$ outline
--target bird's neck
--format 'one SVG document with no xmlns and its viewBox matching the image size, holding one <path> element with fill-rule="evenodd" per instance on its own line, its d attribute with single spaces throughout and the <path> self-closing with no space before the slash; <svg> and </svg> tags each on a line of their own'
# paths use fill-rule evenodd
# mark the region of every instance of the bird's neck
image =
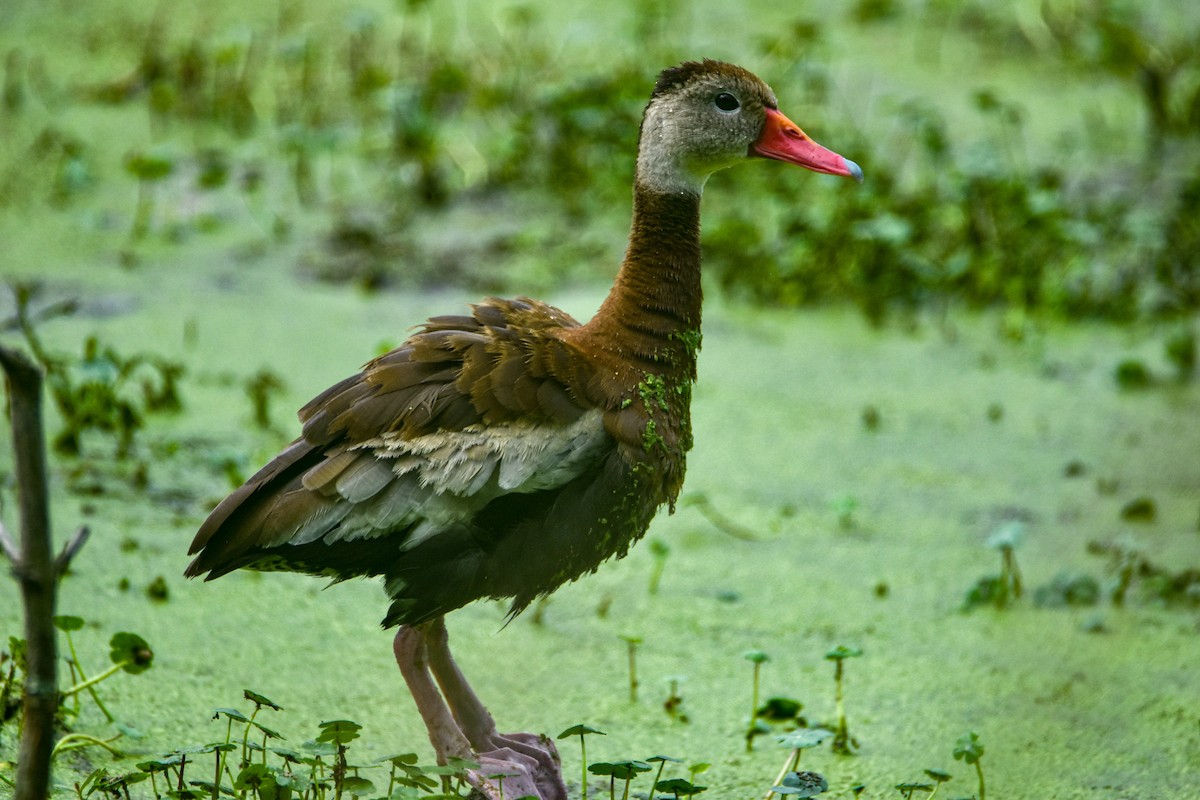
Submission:
<svg viewBox="0 0 1200 800">
<path fill-rule="evenodd" d="M 701 288 L 700 195 L 694 192 L 658 192 L 640 182 L 635 184 L 633 217 L 628 249 L 613 287 L 595 316 L 581 331 L 582 338 L 595 353 L 602 353 L 627 366 L 637 379 L 646 374 L 669 375 L 689 381 L 694 380 L 700 333 L 702 292 Z"/>
</svg>

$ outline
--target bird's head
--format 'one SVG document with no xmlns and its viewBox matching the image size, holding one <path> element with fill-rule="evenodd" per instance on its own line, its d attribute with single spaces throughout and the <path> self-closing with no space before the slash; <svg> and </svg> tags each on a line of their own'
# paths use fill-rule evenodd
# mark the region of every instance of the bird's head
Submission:
<svg viewBox="0 0 1200 800">
<path fill-rule="evenodd" d="M 638 154 L 638 182 L 645 187 L 666 192 L 684 191 L 699 194 L 707 178 L 714 172 L 752 157 L 764 157 L 795 164 L 816 172 L 852 177 L 861 182 L 863 173 L 857 164 L 819 145 L 778 109 L 775 94 L 763 81 L 745 69 L 728 63 L 707 60 L 700 62 L 686 62 L 661 72 L 643 117 Z"/>
</svg>

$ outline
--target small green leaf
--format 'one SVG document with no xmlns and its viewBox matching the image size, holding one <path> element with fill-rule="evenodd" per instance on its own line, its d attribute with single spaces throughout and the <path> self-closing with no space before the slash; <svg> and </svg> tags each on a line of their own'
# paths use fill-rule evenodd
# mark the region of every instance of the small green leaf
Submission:
<svg viewBox="0 0 1200 800">
<path fill-rule="evenodd" d="M 68 615 L 54 616 L 52 621 L 55 627 L 64 632 L 68 632 L 83 629 L 85 622 L 82 617 Z"/>
<path fill-rule="evenodd" d="M 356 776 L 345 776 L 342 781 L 342 789 L 344 793 L 366 794 L 375 791 L 374 784 L 368 779 Z"/>
<path fill-rule="evenodd" d="M 683 763 L 683 759 L 660 755 L 655 755 L 645 759 L 646 762 L 660 762 Z"/>
<path fill-rule="evenodd" d="M 145 733 L 130 724 L 118 721 L 114 721 L 114 725 L 121 734 L 133 740 L 139 740 L 145 738 Z"/>
<path fill-rule="evenodd" d="M 932 769 L 924 769 L 925 774 L 938 783 L 941 783 L 950 780 L 952 776 L 948 773 L 940 770 Z"/>
<path fill-rule="evenodd" d="M 260 706 L 268 707 L 276 711 L 284 711 L 282 707 L 260 694 L 248 689 L 244 689 L 244 698 Z"/>
<path fill-rule="evenodd" d="M 689 797 L 700 793 L 706 791 L 707 787 L 693 785 L 691 782 L 680 778 L 674 778 L 657 782 L 654 787 L 655 791 L 664 791 L 675 795 L 678 797 Z"/>
<path fill-rule="evenodd" d="M 213 719 L 217 719 L 223 715 L 237 722 L 247 723 L 251 720 L 235 708 L 216 708 L 214 710 Z"/>
<path fill-rule="evenodd" d="M 794 731 L 774 737 L 783 746 L 790 749 L 806 749 L 816 747 L 823 743 L 828 738 L 833 736 L 833 732 L 822 728 L 801 728 Z"/>
<path fill-rule="evenodd" d="M 1017 548 L 1024 538 L 1025 526 L 1021 521 L 1011 520 L 999 526 L 986 540 L 986 544 L 989 548 L 997 550 L 1012 550 Z"/>
<path fill-rule="evenodd" d="M 147 642 L 141 637 L 136 634 L 127 632 L 119 632 L 113 636 L 110 642 L 110 658 L 114 664 L 123 664 L 122 670 L 130 674 L 139 674 L 149 669 L 153 662 L 154 654 Z"/>
<path fill-rule="evenodd" d="M 323 721 L 319 726 L 322 732 L 316 738 L 316 742 L 328 742 L 340 745 L 345 745 L 359 737 L 358 731 L 362 729 L 360 724 L 348 720 Z"/>
<path fill-rule="evenodd" d="M 828 783 L 822 775 L 814 772 L 789 772 L 784 778 L 781 785 L 772 787 L 771 791 L 782 795 L 789 795 L 800 799 L 813 797 L 828 790 Z"/>
<path fill-rule="evenodd" d="M 652 768 L 648 763 L 641 761 L 627 760 L 616 762 L 599 762 L 588 766 L 588 771 L 598 775 L 607 775 L 623 780 L 630 780 L 639 773 L 648 771 Z"/>
<path fill-rule="evenodd" d="M 984 747 L 975 732 L 969 732 L 959 738 L 953 751 L 953 756 L 956 760 L 963 761 L 968 764 L 976 764 L 984 753 Z"/>
<path fill-rule="evenodd" d="M 584 724 L 578 724 L 568 728 L 558 735 L 557 739 L 563 739 L 572 736 L 582 736 L 591 734 L 606 735 L 604 732 Z"/>
<path fill-rule="evenodd" d="M 251 724 L 268 738 L 273 739 L 284 739 L 284 737 L 279 733 L 255 721 Z M 346 740 L 347 742 L 357 737 L 356 735 Z"/>
<path fill-rule="evenodd" d="M 830 660 L 843 660 L 847 658 L 858 657 L 863 654 L 862 648 L 852 647 L 847 647 L 843 645 L 839 645 L 825 654 L 825 659 Z"/>
<path fill-rule="evenodd" d="M 770 656 L 766 652 L 759 650 L 750 650 L 743 653 L 743 658 L 757 664 L 765 663 L 770 660 Z"/>
</svg>

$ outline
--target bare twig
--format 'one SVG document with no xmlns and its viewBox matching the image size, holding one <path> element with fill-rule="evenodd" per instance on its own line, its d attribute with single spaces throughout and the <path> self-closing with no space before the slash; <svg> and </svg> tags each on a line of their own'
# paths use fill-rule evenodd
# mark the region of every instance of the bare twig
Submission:
<svg viewBox="0 0 1200 800">
<path fill-rule="evenodd" d="M 12 564 L 15 569 L 20 562 L 19 554 L 16 545 L 10 537 L 2 521 L 0 521 L 0 549 Z"/>
<path fill-rule="evenodd" d="M 86 526 L 81 526 L 70 541 L 66 543 L 54 563 L 54 569 L 56 577 L 61 578 L 66 572 L 72 560 L 86 542 L 90 535 L 90 529 Z"/>
</svg>

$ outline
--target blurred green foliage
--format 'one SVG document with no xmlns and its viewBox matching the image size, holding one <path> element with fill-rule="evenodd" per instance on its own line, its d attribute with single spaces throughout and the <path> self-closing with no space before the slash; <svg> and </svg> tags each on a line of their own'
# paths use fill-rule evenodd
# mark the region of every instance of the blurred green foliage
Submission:
<svg viewBox="0 0 1200 800">
<path fill-rule="evenodd" d="M 472 281 L 498 292 L 611 273 L 627 208 L 638 119 L 656 70 L 681 59 L 670 34 L 690 20 L 683 3 L 631 2 L 621 22 L 624 41 L 602 65 L 575 70 L 558 47 L 548 9 L 532 4 L 495 10 L 491 35 L 462 46 L 422 1 L 399 4 L 391 15 L 353 10 L 339 25 L 313 25 L 300 4 L 282 4 L 276 18 L 216 33 L 180 28 L 161 10 L 122 36 L 125 67 L 81 80 L 56 72 L 53 56 L 10 42 L 4 62 L 0 159 L 0 211 L 91 209 L 131 220 L 131 248 L 147 237 L 178 241 L 186 228 L 205 233 L 251 214 L 284 239 L 317 214 L 325 241 L 304 259 L 311 275 L 370 287 Z M 822 108 L 818 138 L 862 164 L 868 181 L 857 189 L 811 177 L 802 187 L 771 169 L 738 170 L 713 179 L 736 187 L 737 200 L 708 206 L 705 244 L 709 279 L 732 295 L 778 306 L 850 299 L 876 322 L 893 310 L 949 302 L 1124 320 L 1187 314 L 1200 304 L 1200 22 L 1121 0 L 1049 0 L 1039 5 L 976 2 L 859 2 L 776 29 L 742 59 L 776 86 L 786 103 Z M 845 28 L 913 30 L 914 20 L 926 36 L 951 36 L 1049 66 L 1065 83 L 1104 80 L 1120 86 L 1145 119 L 1144 152 L 1096 154 L 1094 170 L 1076 173 L 1052 150 L 1028 157 L 1027 111 L 997 90 L 960 85 L 953 90 L 970 94 L 982 141 L 960 134 L 962 119 L 925 99 L 891 99 L 872 112 L 868 127 L 847 117 L 835 95 L 836 44 Z M 149 120 L 149 131 L 117 142 L 81 127 L 80 107 Z M 479 214 L 509 220 L 495 229 L 474 224 Z M 168 151 L 171 161 L 146 159 Z"/>
</svg>

